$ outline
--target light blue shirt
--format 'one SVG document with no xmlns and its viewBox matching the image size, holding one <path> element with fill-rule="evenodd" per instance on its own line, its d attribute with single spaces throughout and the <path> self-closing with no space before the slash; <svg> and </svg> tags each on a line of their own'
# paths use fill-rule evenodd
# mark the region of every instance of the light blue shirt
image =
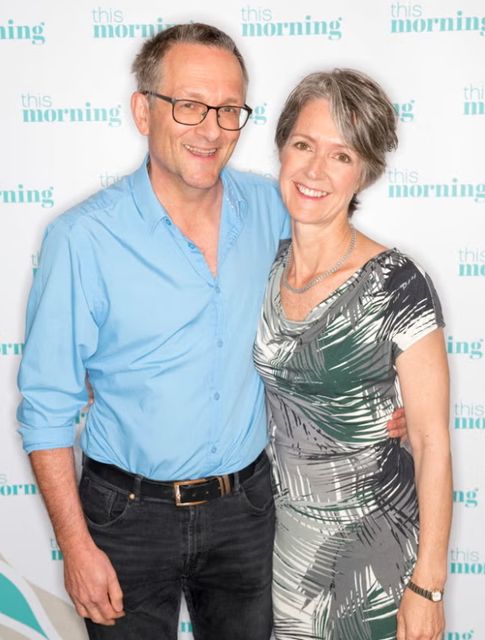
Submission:
<svg viewBox="0 0 485 640">
<path fill-rule="evenodd" d="M 262 177 L 226 169 L 221 173 L 224 191 L 218 252 L 218 274 L 214 278 L 198 248 L 177 228 L 154 194 L 144 162 L 139 170 L 59 217 L 48 227 L 28 304 L 26 342 L 18 381 L 23 398 L 17 414 L 26 452 L 72 446 L 75 440 L 75 417 L 86 402 L 85 375 L 87 370 L 96 396 L 81 437 L 81 447 L 89 457 L 156 480 L 187 479 L 231 472 L 242 468 L 255 459 L 267 443 L 263 387 L 252 361 L 252 350 L 267 277 L 281 238 L 289 235 L 288 218 L 275 184 Z"/>
</svg>

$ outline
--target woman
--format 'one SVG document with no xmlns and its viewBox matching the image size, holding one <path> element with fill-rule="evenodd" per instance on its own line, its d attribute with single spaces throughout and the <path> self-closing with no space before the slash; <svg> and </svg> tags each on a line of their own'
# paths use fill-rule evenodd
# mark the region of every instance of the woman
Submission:
<svg viewBox="0 0 485 640">
<path fill-rule="evenodd" d="M 385 153 L 397 146 L 394 109 L 382 90 L 365 75 L 348 69 L 308 75 L 289 96 L 278 123 L 276 137 L 281 159 L 280 188 L 292 219 L 292 242 L 283 243 L 272 270 L 255 349 L 255 362 L 266 384 L 276 485 L 277 525 L 274 561 L 275 636 L 280 639 L 369 640 L 440 638 L 444 628 L 443 594 L 451 513 L 451 474 L 448 429 L 448 373 L 442 330 L 443 322 L 439 302 L 430 279 L 414 261 L 396 249 L 389 249 L 355 230 L 349 220 L 356 207 L 356 194 L 376 180 L 385 168 Z M 385 424 L 398 402 L 397 375 L 407 417 L 412 456 L 394 439 L 387 439 Z"/>
</svg>

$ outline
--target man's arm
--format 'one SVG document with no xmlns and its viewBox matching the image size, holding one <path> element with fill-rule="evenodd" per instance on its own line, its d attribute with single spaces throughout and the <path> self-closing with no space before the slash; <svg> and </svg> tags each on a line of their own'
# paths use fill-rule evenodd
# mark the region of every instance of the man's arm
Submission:
<svg viewBox="0 0 485 640">
<path fill-rule="evenodd" d="M 95 544 L 88 530 L 82 509 L 77 488 L 73 452 L 71 448 L 56 449 L 31 452 L 30 460 L 55 531 L 57 541 L 62 551 L 64 562 L 65 586 L 80 616 L 89 618 L 98 624 L 113 625 L 116 619 L 123 616 L 122 592 L 116 574 L 108 557 Z"/>
<path fill-rule="evenodd" d="M 35 276 L 27 311 L 26 343 L 19 373 L 19 388 L 23 397 L 18 413 L 25 450 L 30 454 L 32 464 L 64 557 L 65 583 L 79 614 L 104 624 L 113 624 L 115 618 L 122 615 L 122 595 L 114 570 L 105 554 L 95 546 L 87 528 L 78 494 L 72 448 L 75 438 L 75 416 L 87 400 L 85 381 L 86 364 L 98 348 L 99 330 L 94 311 L 93 296 L 88 286 L 96 280 L 89 240 L 82 230 L 75 228 L 71 216 L 56 221 L 48 231 L 44 240 L 39 268 Z"/>
</svg>

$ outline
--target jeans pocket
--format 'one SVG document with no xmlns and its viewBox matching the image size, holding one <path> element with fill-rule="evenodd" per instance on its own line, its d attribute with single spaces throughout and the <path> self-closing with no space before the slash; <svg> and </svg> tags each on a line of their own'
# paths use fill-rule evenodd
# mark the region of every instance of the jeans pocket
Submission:
<svg viewBox="0 0 485 640">
<path fill-rule="evenodd" d="M 99 482 L 89 475 L 83 474 L 79 488 L 79 493 L 81 502 L 85 516 L 89 524 L 95 527 L 108 527 L 120 521 L 126 514 L 131 503 L 127 494 L 122 492 L 114 487 L 107 486 Z"/>
<path fill-rule="evenodd" d="M 262 514 L 271 511 L 274 506 L 272 484 L 269 463 L 265 456 L 262 462 L 258 466 L 252 476 L 243 483 L 240 487 L 241 496 L 243 500 L 253 513 Z"/>
</svg>

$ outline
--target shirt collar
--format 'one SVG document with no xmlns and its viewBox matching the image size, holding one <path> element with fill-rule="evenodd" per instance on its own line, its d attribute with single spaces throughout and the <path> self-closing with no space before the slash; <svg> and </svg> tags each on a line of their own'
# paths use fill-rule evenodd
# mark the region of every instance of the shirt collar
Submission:
<svg viewBox="0 0 485 640">
<path fill-rule="evenodd" d="M 247 208 L 247 201 L 232 174 L 232 169 L 225 167 L 221 173 L 221 178 L 223 186 L 223 198 L 228 202 L 232 209 L 236 211 L 241 218 L 245 215 Z"/>
<path fill-rule="evenodd" d="M 152 233 L 162 218 L 171 218 L 160 202 L 155 194 L 150 181 L 148 173 L 148 163 L 149 157 L 148 153 L 141 166 L 131 175 L 132 192 L 135 203 L 141 217 L 149 226 Z M 221 178 L 223 186 L 223 199 L 238 216 L 242 218 L 247 210 L 247 201 L 233 177 L 229 168 L 224 168 L 221 174 Z"/>
<path fill-rule="evenodd" d="M 149 156 L 147 154 L 141 166 L 131 175 L 131 185 L 133 197 L 137 208 L 141 217 L 149 226 L 152 233 L 160 220 L 168 215 L 165 209 L 156 196 L 153 190 L 148 173 L 148 164 Z"/>
</svg>

